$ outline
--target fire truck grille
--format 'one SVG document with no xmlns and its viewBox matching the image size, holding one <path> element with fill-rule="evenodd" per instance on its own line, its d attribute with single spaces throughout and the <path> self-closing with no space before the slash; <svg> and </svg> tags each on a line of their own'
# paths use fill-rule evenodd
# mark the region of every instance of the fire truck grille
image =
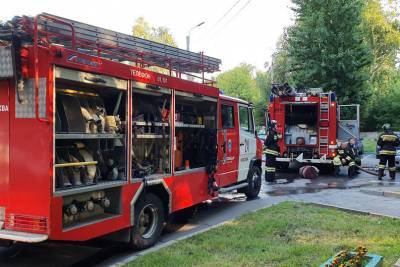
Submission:
<svg viewBox="0 0 400 267">
<path fill-rule="evenodd" d="M 25 215 L 15 214 L 7 214 L 5 220 L 5 229 L 19 231 L 42 233 L 47 231 L 47 218 L 38 216 Z"/>
</svg>

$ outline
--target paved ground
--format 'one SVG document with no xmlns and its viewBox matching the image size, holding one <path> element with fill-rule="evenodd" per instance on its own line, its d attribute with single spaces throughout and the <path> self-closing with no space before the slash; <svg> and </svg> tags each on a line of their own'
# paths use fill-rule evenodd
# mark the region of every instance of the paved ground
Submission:
<svg viewBox="0 0 400 267">
<path fill-rule="evenodd" d="M 218 201 L 208 205 L 201 206 L 197 215 L 187 224 L 172 233 L 163 235 L 160 243 L 152 249 L 141 252 L 133 252 L 114 244 L 99 242 L 72 244 L 50 242 L 36 245 L 23 246 L 22 250 L 0 249 L 0 266 L 9 266 L 108 266 L 118 263 L 131 260 L 138 256 L 186 237 L 200 232 L 251 211 L 270 206 L 283 201 L 302 201 L 334 206 L 342 208 L 366 212 L 400 218 L 400 198 L 379 192 L 395 191 L 400 193 L 400 173 L 397 181 L 391 182 L 386 181 L 378 182 L 376 177 L 364 173 L 353 179 L 347 179 L 344 169 L 341 177 L 337 178 L 322 176 L 315 180 L 297 179 L 297 173 L 280 173 L 278 183 L 270 184 L 263 183 L 262 191 L 258 199 L 251 201 L 246 201 L 242 195 L 226 195 Z M 367 156 L 363 162 L 363 166 L 374 168 L 377 160 L 372 156 Z"/>
</svg>

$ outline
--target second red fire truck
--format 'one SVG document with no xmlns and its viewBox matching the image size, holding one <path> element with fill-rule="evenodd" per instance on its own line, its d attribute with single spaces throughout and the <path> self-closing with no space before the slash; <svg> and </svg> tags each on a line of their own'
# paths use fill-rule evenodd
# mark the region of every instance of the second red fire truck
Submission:
<svg viewBox="0 0 400 267">
<path fill-rule="evenodd" d="M 252 104 L 245 101 L 222 95 L 212 82 L 204 78 L 205 71 L 211 73 L 219 69 L 220 60 L 203 55 L 47 14 L 41 14 L 35 17 L 17 17 L 0 27 L 0 239 L 4 244 L 12 242 L 41 242 L 47 240 L 83 241 L 106 235 L 127 241 L 135 248 L 146 248 L 157 242 L 165 223 L 171 215 L 218 196 L 221 192 L 236 190 L 245 193 L 248 198 L 257 197 L 261 186 L 261 163 L 262 143 L 256 138 Z M 186 73 L 202 73 L 197 83 L 183 79 Z M 164 74 L 149 70 L 154 67 L 165 69 Z"/>
<path fill-rule="evenodd" d="M 286 84 L 282 85 L 273 85 L 267 115 L 267 119 L 276 121 L 279 140 L 280 154 L 276 160 L 282 168 L 292 167 L 297 168 L 303 165 L 311 164 L 319 166 L 325 169 L 333 169 L 332 159 L 336 156 L 337 142 L 345 142 L 350 138 L 359 138 L 359 105 L 338 105 L 335 92 L 324 92 L 319 88 L 296 91 Z"/>
</svg>

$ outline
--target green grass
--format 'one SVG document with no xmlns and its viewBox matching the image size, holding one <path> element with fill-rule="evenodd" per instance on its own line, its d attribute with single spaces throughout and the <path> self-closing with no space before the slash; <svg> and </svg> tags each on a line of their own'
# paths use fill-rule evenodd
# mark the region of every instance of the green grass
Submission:
<svg viewBox="0 0 400 267">
<path fill-rule="evenodd" d="M 400 220 L 362 215 L 356 215 L 333 209 L 322 208 L 307 204 L 289 202 L 285 202 L 263 210 L 247 214 L 222 226 L 184 240 L 155 252 L 149 253 L 126 265 L 127 266 L 230 266 L 318 266 L 334 254 L 343 249 L 349 249 L 362 245 L 366 246 L 369 251 L 384 256 L 384 266 L 392 266 L 400 255 Z"/>
<path fill-rule="evenodd" d="M 365 138 L 363 139 L 364 151 L 366 153 L 376 153 L 376 144 L 377 140 L 375 139 L 369 138 Z"/>
</svg>

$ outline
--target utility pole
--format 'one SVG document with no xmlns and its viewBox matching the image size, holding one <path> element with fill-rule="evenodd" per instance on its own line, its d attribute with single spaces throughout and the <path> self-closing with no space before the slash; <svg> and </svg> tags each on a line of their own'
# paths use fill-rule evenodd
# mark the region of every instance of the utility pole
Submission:
<svg viewBox="0 0 400 267">
<path fill-rule="evenodd" d="M 194 26 L 189 30 L 187 35 L 186 38 L 186 50 L 188 50 L 189 52 L 190 48 L 190 37 L 191 31 L 203 25 L 204 23 L 205 25 L 205 21 L 202 22 Z"/>
</svg>

